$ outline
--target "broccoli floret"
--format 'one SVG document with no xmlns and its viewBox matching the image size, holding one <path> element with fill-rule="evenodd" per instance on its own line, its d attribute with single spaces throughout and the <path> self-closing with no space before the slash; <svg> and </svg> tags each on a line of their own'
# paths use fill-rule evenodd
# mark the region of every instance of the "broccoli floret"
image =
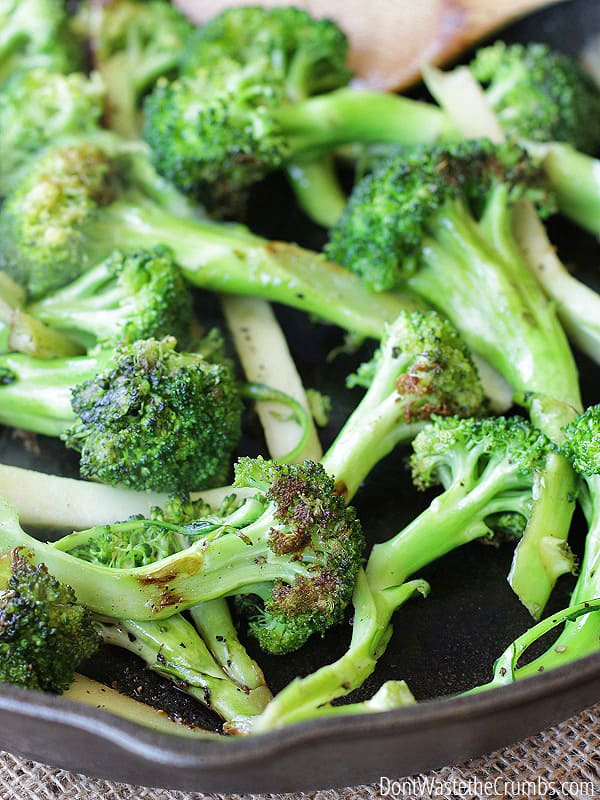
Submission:
<svg viewBox="0 0 600 800">
<path fill-rule="evenodd" d="M 512 234 L 514 201 L 523 195 L 537 202 L 543 210 L 552 206 L 541 170 L 514 144 L 495 145 L 483 140 L 463 143 L 453 147 L 424 150 L 386 162 L 356 186 L 344 216 L 333 231 L 327 251 L 329 256 L 361 275 L 368 285 L 378 291 L 398 284 L 410 289 L 441 311 L 457 326 L 471 350 L 490 362 L 515 390 L 543 393 L 578 410 L 581 406 L 576 366 L 554 308 L 528 268 Z M 548 421 L 540 418 L 536 423 L 550 430 Z"/>
<path fill-rule="evenodd" d="M 4 0 L 0 9 L 0 84 L 16 71 L 44 67 L 54 71 L 66 73 L 76 71 L 82 66 L 82 55 L 79 43 L 70 28 L 69 20 L 63 0 Z"/>
<path fill-rule="evenodd" d="M 146 340 L 84 357 L 43 361 L 20 354 L 0 356 L 0 374 L 4 376 L 4 383 L 0 388 L 0 421 L 5 424 L 53 436 L 61 436 L 67 445 L 81 453 L 81 475 L 107 483 L 172 492 L 185 491 L 223 483 L 229 469 L 229 459 L 240 435 L 241 402 L 232 376 L 226 366 L 208 363 L 200 355 L 176 352 L 174 338 Z"/>
<path fill-rule="evenodd" d="M 5 196 L 18 182 L 22 172 L 31 158 L 48 145 L 65 137 L 78 136 L 95 130 L 99 125 L 104 103 L 104 85 L 98 73 L 92 73 L 89 77 L 79 73 L 65 75 L 42 68 L 16 73 L 0 90 L 0 149 L 2 153 L 2 162 L 0 166 L 0 195 Z"/>
<path fill-rule="evenodd" d="M 324 457 L 322 462 L 329 473 L 335 477 L 337 491 L 347 499 L 353 496 L 360 484 L 376 464 L 399 443 L 410 441 L 433 414 L 444 416 L 475 416 L 485 409 L 483 390 L 468 350 L 453 326 L 436 312 L 404 312 L 387 328 L 380 348 L 370 362 L 361 365 L 356 375 L 350 376 L 348 384 L 366 386 L 368 391 Z"/>
<path fill-rule="evenodd" d="M 192 300 L 191 293 L 169 248 L 158 246 L 149 250 L 117 251 L 97 266 L 93 267 L 72 283 L 30 307 L 29 313 L 68 336 L 88 349 L 100 342 L 103 346 L 171 335 L 176 338 L 180 347 L 185 348 L 189 342 L 192 316 Z"/>
<path fill-rule="evenodd" d="M 104 79 L 107 91 L 108 107 L 107 119 L 111 129 L 128 138 L 137 138 L 141 128 L 139 113 L 142 99 L 160 76 L 175 72 L 183 45 L 194 28 L 187 18 L 166 0 L 111 0 L 102 4 L 86 2 L 79 10 L 76 22 L 77 31 L 89 39 L 95 65 Z"/>
<path fill-rule="evenodd" d="M 258 296 L 291 305 L 366 335 L 380 336 L 385 320 L 392 320 L 410 303 L 401 296 L 374 297 L 362 287 L 358 279 L 314 253 L 286 243 L 270 242 L 254 235 L 241 226 L 231 226 L 200 220 L 191 213 L 186 217 L 151 168 L 143 145 L 124 144 L 109 137 L 101 142 L 88 142 L 48 151 L 33 166 L 23 183 L 11 194 L 0 211 L 0 268 L 25 286 L 34 298 L 70 282 L 87 268 L 100 262 L 116 249 L 147 248 L 162 244 L 170 246 L 186 280 L 195 285 L 213 290 Z"/>
<path fill-rule="evenodd" d="M 594 152 L 600 142 L 600 92 L 593 80 L 573 59 L 555 51 L 545 44 L 509 45 L 497 40 L 493 45 L 479 49 L 470 67 L 473 74 L 486 88 L 486 98 L 507 134 L 519 138 L 545 142 L 558 141 L 568 143 L 585 152 Z"/>
<path fill-rule="evenodd" d="M 71 587 L 62 583 L 51 575 L 43 564 L 33 565 L 25 552 L 17 548 L 0 558 L 10 559 L 10 576 L 0 592 L 0 682 L 14 684 L 26 688 L 59 693 L 67 689 L 74 679 L 74 673 L 80 662 L 94 654 L 100 643 L 99 631 L 88 609 L 78 601 Z"/>
<path fill-rule="evenodd" d="M 86 563 L 28 536 L 19 526 L 16 511 L 6 504 L 0 505 L 0 547 L 26 546 L 60 578 L 71 582 L 79 598 L 96 613 L 115 618 L 141 620 L 166 618 L 201 602 L 227 596 L 251 594 L 259 597 L 263 605 L 250 622 L 250 627 L 263 649 L 273 653 L 289 652 L 298 648 L 314 633 L 321 633 L 340 621 L 351 597 L 364 549 L 364 536 L 354 510 L 346 507 L 343 499 L 335 495 L 333 481 L 320 465 L 308 461 L 298 465 L 282 465 L 260 459 L 246 458 L 237 463 L 235 486 L 257 488 L 256 495 L 245 503 L 236 521 L 226 517 L 223 525 L 204 535 L 200 534 L 190 547 L 165 559 L 140 568 L 116 570 Z"/>
</svg>

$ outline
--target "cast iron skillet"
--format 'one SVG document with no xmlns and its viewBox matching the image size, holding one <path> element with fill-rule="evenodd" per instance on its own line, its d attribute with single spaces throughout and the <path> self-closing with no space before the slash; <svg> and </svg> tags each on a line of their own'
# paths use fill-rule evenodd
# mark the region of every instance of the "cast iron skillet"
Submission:
<svg viewBox="0 0 600 800">
<path fill-rule="evenodd" d="M 324 788 L 375 781 L 382 775 L 395 778 L 464 759 L 521 739 L 576 712 L 600 698 L 600 654 L 511 686 L 466 698 L 447 697 L 489 679 L 494 658 L 531 622 L 505 581 L 512 552 L 511 547 L 492 548 L 476 543 L 451 554 L 421 573 L 433 586 L 429 599 L 412 601 L 394 615 L 395 634 L 373 677 L 350 700 L 371 695 L 385 679 L 405 678 L 421 705 L 384 714 L 311 722 L 259 737 L 197 741 L 158 734 L 112 715 L 59 698 L 8 687 L 0 688 L 0 747 L 57 766 L 130 783 L 200 791 L 277 792 Z M 370 351 L 340 356 L 328 365 L 322 356 L 341 343 L 341 334 L 331 327 L 312 325 L 298 312 L 278 310 L 306 386 L 314 386 L 331 395 L 337 412 L 322 437 L 326 447 L 359 397 L 343 388 L 344 378 Z M 370 541 L 384 540 L 405 525 L 430 499 L 415 494 L 404 468 L 405 452 L 397 452 L 376 469 L 355 500 Z M 218 722 L 162 679 L 147 671 L 135 657 L 107 647 L 82 671 L 133 694 L 143 681 L 143 700 L 214 730 Z M 536 14 L 503 33 L 509 41 L 545 41 L 575 55 L 587 37 L 600 30 L 600 5 L 594 0 L 575 0 Z M 301 216 L 290 208 L 284 185 L 275 179 L 257 190 L 249 223 L 268 236 L 295 239 L 318 247 L 320 232 L 308 229 Z M 274 692 L 291 680 L 339 657 L 348 644 L 349 626 L 343 626 L 288 657 L 265 657 L 248 644 L 261 663 Z M 6 431 L 0 431 L 0 461 L 67 475 L 77 475 L 77 465 L 58 443 L 40 438 L 40 455 L 29 452 Z M 580 276 L 598 287 L 600 248 L 596 241 L 564 222 L 553 223 L 550 231 L 564 258 L 577 263 Z M 598 369 L 583 357 L 579 362 L 585 404 L 597 402 Z M 255 419 L 249 414 L 243 452 L 258 453 L 261 438 Z M 547 612 L 566 606 L 573 578 L 560 579 Z M 199 297 L 199 311 L 209 319 L 215 315 L 209 296 Z M 580 519 L 573 538 L 573 547 L 581 552 L 583 526 Z"/>
</svg>

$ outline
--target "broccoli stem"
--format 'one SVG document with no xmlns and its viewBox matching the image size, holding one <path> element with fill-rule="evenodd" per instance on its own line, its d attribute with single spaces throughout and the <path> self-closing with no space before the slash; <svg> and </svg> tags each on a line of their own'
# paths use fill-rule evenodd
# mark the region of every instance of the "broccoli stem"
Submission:
<svg viewBox="0 0 600 800">
<path fill-rule="evenodd" d="M 553 306 L 542 294 L 538 286 L 531 296 L 523 293 L 514 277 L 515 270 L 527 269 L 518 265 L 508 265 L 494 247 L 483 237 L 492 227 L 490 220 L 480 229 L 464 206 L 457 201 L 446 205 L 435 217 L 436 236 L 427 238 L 423 246 L 424 266 L 406 281 L 411 289 L 446 314 L 461 332 L 469 347 L 489 361 L 515 389 L 547 395 L 575 409 L 581 409 L 577 370 L 563 330 L 553 312 Z M 488 213 L 492 216 L 503 215 L 504 192 L 501 188 Z M 545 418 L 531 419 L 542 430 L 546 429 Z"/>
<path fill-rule="evenodd" d="M 251 690 L 247 687 L 237 685 L 221 669 L 192 625 L 179 614 L 159 622 L 138 622 L 130 620 L 121 620 L 118 624 L 99 623 L 104 643 L 124 648 L 141 657 L 152 670 L 173 680 L 184 691 L 216 711 L 225 720 L 242 723 L 245 717 L 256 715 L 263 711 L 270 697 L 268 690 L 263 685 Z"/>
<path fill-rule="evenodd" d="M 598 363 L 600 363 L 600 295 L 572 276 L 558 257 L 531 203 L 521 200 L 514 216 L 515 236 L 529 268 L 536 277 L 548 295 L 555 303 L 559 317 L 569 337 L 581 350 Z"/>
<path fill-rule="evenodd" d="M 5 350 L 24 353 L 43 359 L 61 358 L 81 354 L 83 350 L 76 343 L 59 332 L 52 329 L 35 317 L 8 303 L 0 295 L 0 328 L 6 329 L 6 340 L 5 347 L 0 347 L 0 353 Z"/>
<path fill-rule="evenodd" d="M 338 90 L 310 98 L 302 102 L 284 106 L 277 113 L 277 119 L 289 143 L 292 159 L 300 154 L 326 151 L 338 146 L 355 142 L 391 142 L 408 146 L 434 143 L 439 140 L 452 138 L 453 129 L 445 113 L 433 105 L 390 94 L 343 88 Z"/>
<path fill-rule="evenodd" d="M 554 143 L 550 145 L 527 144 L 534 154 L 545 154 L 543 165 L 556 197 L 560 211 L 577 224 L 596 236 L 600 236 L 600 165 L 597 159 L 583 154 L 568 145 Z"/>
<path fill-rule="evenodd" d="M 194 285 L 219 292 L 255 296 L 295 307 L 334 323 L 345 329 L 376 338 L 382 335 L 385 322 L 394 320 L 402 309 L 414 308 L 415 303 L 399 293 L 376 296 L 365 288 L 358 277 L 314 253 L 284 242 L 269 242 L 239 227 L 169 216 L 158 206 L 125 198 L 114 203 L 100 214 L 91 232 L 98 241 L 110 241 L 113 247 L 147 246 L 161 242 L 170 246 L 188 281 Z"/>
<path fill-rule="evenodd" d="M 305 161 L 301 160 L 290 163 L 286 166 L 287 175 L 299 205 L 312 220 L 323 227 L 330 228 L 338 221 L 346 205 L 347 199 L 338 182 L 332 157 L 327 154 L 315 160 Z"/>
</svg>

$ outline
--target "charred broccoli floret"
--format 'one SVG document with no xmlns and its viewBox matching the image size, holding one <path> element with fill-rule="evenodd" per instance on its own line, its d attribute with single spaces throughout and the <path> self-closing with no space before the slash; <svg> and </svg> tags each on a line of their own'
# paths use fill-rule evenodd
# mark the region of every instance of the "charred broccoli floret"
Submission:
<svg viewBox="0 0 600 800">
<path fill-rule="evenodd" d="M 131 343 L 137 339 L 160 338 L 171 334 L 176 338 L 180 347 L 185 348 L 190 336 L 192 309 L 191 293 L 169 248 L 158 246 L 149 250 L 118 251 L 67 286 L 29 307 L 29 313 L 68 336 L 88 349 L 97 344 Z"/>
<path fill-rule="evenodd" d="M 49 151 L 33 165 L 25 181 L 9 196 L 0 212 L 0 267 L 37 297 L 71 282 L 86 269 L 108 257 L 115 249 L 148 248 L 160 244 L 170 246 L 186 280 L 195 285 L 213 290 L 258 296 L 297 307 L 365 335 L 380 336 L 385 321 L 394 319 L 409 303 L 401 296 L 374 297 L 348 272 L 323 260 L 322 256 L 287 243 L 269 242 L 242 228 L 197 219 L 190 211 L 186 218 L 148 162 L 144 146 L 117 142 L 110 137 L 101 144 L 89 142 Z"/>
<path fill-rule="evenodd" d="M 57 577 L 71 582 L 79 599 L 95 612 L 112 618 L 142 620 L 166 618 L 201 602 L 227 596 L 255 595 L 250 628 L 262 647 L 272 653 L 290 652 L 300 647 L 313 633 L 321 633 L 340 621 L 351 596 L 364 549 L 364 535 L 353 508 L 346 508 L 343 499 L 335 495 L 333 481 L 319 464 L 281 465 L 266 460 L 246 458 L 237 463 L 235 486 L 255 488 L 257 493 L 244 502 L 239 511 L 221 520 L 210 519 L 208 527 L 196 520 L 197 533 L 191 546 L 163 560 L 134 569 L 112 569 L 85 562 L 25 534 L 20 527 L 15 510 L 6 504 L 0 505 L 0 548 L 26 546 L 38 561 L 44 561 Z M 191 525 L 182 530 L 190 535 Z"/>
<path fill-rule="evenodd" d="M 10 75 L 18 70 L 28 70 L 37 67 L 45 67 L 55 71 L 66 73 L 76 71 L 81 67 L 82 57 L 80 45 L 70 28 L 64 0 L 4 0 L 0 9 L 0 84 Z"/>
<path fill-rule="evenodd" d="M 18 548 L 0 556 L 4 563 L 0 570 L 0 682 L 13 684 L 31 689 L 60 693 L 69 687 L 80 662 L 94 654 L 100 643 L 99 631 L 88 609 L 78 601 L 71 587 L 62 583 L 51 575 L 43 564 L 34 565 L 28 558 L 27 551 Z"/>
<path fill-rule="evenodd" d="M 5 196 L 18 182 L 30 159 L 45 147 L 67 137 L 79 136 L 93 131 L 99 126 L 104 104 L 104 85 L 98 73 L 92 73 L 89 77 L 77 72 L 66 75 L 43 68 L 38 68 L 15 74 L 0 90 L 0 148 L 2 155 L 0 166 L 0 195 Z"/>
<path fill-rule="evenodd" d="M 551 49 L 547 44 L 506 44 L 498 40 L 493 45 L 479 49 L 469 66 L 472 73 L 486 88 L 486 99 L 508 135 L 518 138 L 544 142 L 566 142 L 585 152 L 594 152 L 600 142 L 600 92 L 593 80 L 572 58 Z"/>
<path fill-rule="evenodd" d="M 344 216 L 333 230 L 327 254 L 360 275 L 371 288 L 381 290 L 398 284 L 410 289 L 448 316 L 462 334 L 471 350 L 487 359 L 517 391 L 539 392 L 579 410 L 581 406 L 576 366 L 553 304 L 549 301 L 525 263 L 512 232 L 514 201 L 524 196 L 538 202 L 543 209 L 551 204 L 541 170 L 520 148 L 510 144 L 494 145 L 486 141 L 472 141 L 448 148 L 436 148 L 389 160 L 356 186 Z M 549 431 L 549 421 L 540 419 L 535 421 Z"/>
<path fill-rule="evenodd" d="M 89 39 L 95 65 L 105 81 L 108 101 L 107 119 L 111 128 L 127 138 L 136 138 L 141 131 L 140 108 L 142 99 L 160 76 L 171 74 L 176 68 L 185 42 L 194 28 L 187 18 L 166 0 L 111 0 L 101 4 L 86 2 L 79 10 L 76 22 L 77 31 Z"/>
<path fill-rule="evenodd" d="M 174 338 L 146 340 L 86 356 L 43 361 L 20 354 L 0 356 L 0 422 L 50 436 L 61 436 L 67 445 L 81 453 L 81 475 L 107 483 L 172 492 L 184 491 L 222 483 L 229 469 L 229 459 L 240 435 L 241 401 L 233 378 L 226 366 L 207 362 L 200 355 L 176 352 Z"/>
<path fill-rule="evenodd" d="M 410 441 L 432 416 L 476 416 L 485 409 L 485 401 L 477 370 L 464 343 L 451 323 L 433 312 L 402 312 L 394 323 L 388 326 L 380 347 L 371 361 L 361 365 L 357 373 L 349 377 L 348 386 L 363 385 L 368 391 L 322 460 L 325 469 L 335 477 L 337 491 L 347 499 L 353 496 L 360 484 L 375 465 L 399 443 Z"/>
</svg>

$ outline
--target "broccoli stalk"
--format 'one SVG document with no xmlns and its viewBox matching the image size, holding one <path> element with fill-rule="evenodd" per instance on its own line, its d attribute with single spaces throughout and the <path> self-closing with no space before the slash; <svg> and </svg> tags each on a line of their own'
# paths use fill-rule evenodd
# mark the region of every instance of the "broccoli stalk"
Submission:
<svg viewBox="0 0 600 800">
<path fill-rule="evenodd" d="M 138 138 L 142 126 L 139 110 L 143 96 L 149 91 L 160 76 L 175 72 L 185 41 L 193 30 L 192 24 L 174 7 L 164 0 L 151 0 L 147 3 L 136 0 L 112 0 L 106 4 L 84 3 L 79 10 L 75 23 L 78 33 L 89 39 L 95 65 L 104 79 L 107 91 L 107 120 L 110 127 L 125 138 Z"/>
<path fill-rule="evenodd" d="M 519 537 L 527 523 L 531 524 L 538 499 L 538 484 L 552 449 L 548 439 L 522 419 L 478 419 L 438 418 L 417 436 L 413 443 L 414 452 L 411 462 L 414 480 L 421 489 L 440 482 L 444 490 L 425 511 L 394 537 L 373 547 L 364 573 L 360 573 L 353 598 L 355 611 L 352 639 L 348 651 L 339 659 L 305 678 L 297 679 L 277 695 L 253 726 L 253 730 L 266 730 L 313 716 L 313 712 L 326 713 L 322 706 L 360 686 L 373 671 L 392 634 L 391 619 L 394 611 L 417 591 L 426 594 L 429 587 L 421 581 L 406 581 L 409 577 L 452 550 L 477 539 L 508 535 Z M 557 539 L 554 543 L 553 567 L 561 574 L 573 564 L 563 541 Z M 558 509 L 566 498 L 560 497 L 554 503 Z"/>
<path fill-rule="evenodd" d="M 42 434 L 62 437 L 68 446 L 81 453 L 81 475 L 114 484 L 165 491 L 184 491 L 205 485 L 222 483 L 229 470 L 229 458 L 240 436 L 241 401 L 232 374 L 226 365 L 209 363 L 201 355 L 175 352 L 175 339 L 160 340 L 144 340 L 112 350 L 98 351 L 92 355 L 45 361 L 20 354 L 0 355 L 0 422 Z"/>
<path fill-rule="evenodd" d="M 180 347 L 185 347 L 189 341 L 192 315 L 192 296 L 168 247 L 158 246 L 151 249 L 116 252 L 65 287 L 32 304 L 28 310 L 34 317 L 66 334 L 85 348 L 90 349 L 100 342 L 104 346 L 119 343 L 131 343 L 138 339 L 159 338 L 170 335 L 175 337 Z"/>
<path fill-rule="evenodd" d="M 386 320 L 393 320 L 409 302 L 400 295 L 374 297 L 349 273 L 312 252 L 290 244 L 264 241 L 240 226 L 233 227 L 174 215 L 155 198 L 162 193 L 162 185 L 156 176 L 154 182 L 144 154 L 134 148 L 113 147 L 121 153 L 108 154 L 109 147 L 89 143 L 48 152 L 25 181 L 7 200 L 0 211 L 0 265 L 9 275 L 26 286 L 34 298 L 71 281 L 90 264 L 97 264 L 116 249 L 147 248 L 162 243 L 171 247 L 185 277 L 194 285 L 222 292 L 248 294 L 294 306 L 364 335 L 379 337 Z"/>
<path fill-rule="evenodd" d="M 255 487 L 258 493 L 222 524 L 212 519 L 195 522 L 196 539 L 190 547 L 146 566 L 117 569 L 84 562 L 70 554 L 38 541 L 22 532 L 15 510 L 4 502 L 0 522 L 0 548 L 26 546 L 38 562 L 43 561 L 58 578 L 71 580 L 79 599 L 100 615 L 121 619 L 145 620 L 166 618 L 204 601 L 232 595 L 252 595 L 258 597 L 250 629 L 264 649 L 274 653 L 295 651 L 313 633 L 321 633 L 339 621 L 351 597 L 364 546 L 364 537 L 353 509 L 346 509 L 343 500 L 333 494 L 333 482 L 320 466 L 311 462 L 287 466 L 258 459 L 242 459 L 236 467 L 236 485 Z M 85 540 L 85 532 L 72 535 Z M 108 533 L 120 528 L 108 525 Z M 137 521 L 142 528 L 148 521 Z M 192 533 L 188 525 L 185 535 Z"/>
<path fill-rule="evenodd" d="M 391 159 L 357 185 L 342 220 L 333 230 L 327 254 L 360 275 L 371 288 L 381 290 L 402 284 L 443 312 L 455 324 L 472 351 L 484 357 L 517 390 L 546 395 L 578 411 L 581 405 L 576 366 L 555 310 L 526 265 L 512 234 L 513 204 L 523 194 L 539 200 L 544 198 L 544 186 L 536 166 L 526 160 L 523 151 L 513 145 L 494 145 L 484 142 L 467 142 L 452 148 L 423 151 L 404 158 Z M 533 421 L 544 430 L 549 424 L 542 414 Z"/>
<path fill-rule="evenodd" d="M 484 397 L 477 373 L 467 349 L 452 325 L 435 312 L 403 312 L 387 329 L 380 348 L 371 361 L 361 366 L 356 375 L 351 375 L 347 384 L 367 386 L 367 392 L 322 460 L 323 466 L 336 480 L 336 491 L 348 501 L 374 466 L 400 442 L 409 442 L 433 415 L 477 416 L 484 408 Z"/>
<path fill-rule="evenodd" d="M 30 562 L 27 552 L 18 548 L 0 555 L 0 683 L 11 683 L 27 688 L 60 693 L 69 687 L 74 678 L 74 672 L 80 662 L 94 654 L 100 643 L 99 633 L 89 611 L 77 600 L 71 587 L 62 583 L 52 576 L 43 564 L 35 566 Z"/>
</svg>

